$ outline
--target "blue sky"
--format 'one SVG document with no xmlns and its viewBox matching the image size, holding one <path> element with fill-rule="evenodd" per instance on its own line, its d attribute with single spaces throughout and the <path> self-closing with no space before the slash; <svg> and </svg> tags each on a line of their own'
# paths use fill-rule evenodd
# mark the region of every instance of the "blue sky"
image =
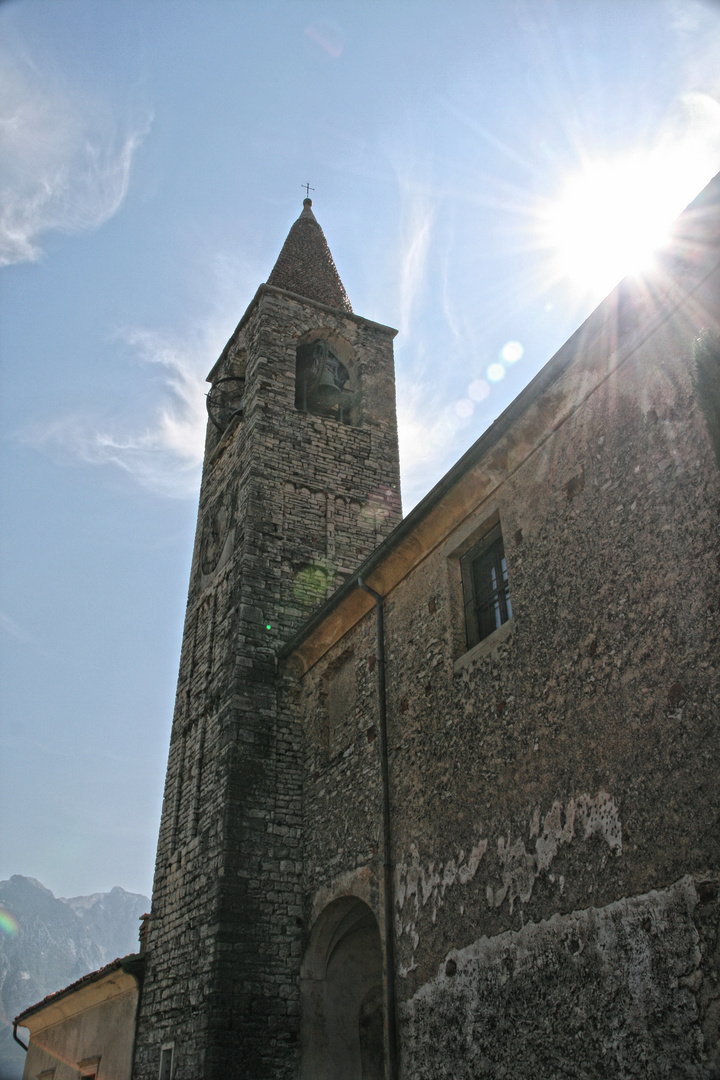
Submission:
<svg viewBox="0 0 720 1080">
<path fill-rule="evenodd" d="M 0 262 L 2 592 L 1 878 L 18 872 L 39 878 L 60 896 L 111 888 L 150 892 L 197 502 L 206 375 L 273 261 L 301 207 L 305 180 L 355 312 L 398 328 L 396 357 L 404 506 L 408 511 L 543 365 L 629 266 L 608 259 L 607 240 L 620 223 L 613 258 L 648 209 L 662 226 L 720 169 L 720 7 L 686 0 L 347 2 L 195 0 L 9 0 L 0 6 Z"/>
</svg>

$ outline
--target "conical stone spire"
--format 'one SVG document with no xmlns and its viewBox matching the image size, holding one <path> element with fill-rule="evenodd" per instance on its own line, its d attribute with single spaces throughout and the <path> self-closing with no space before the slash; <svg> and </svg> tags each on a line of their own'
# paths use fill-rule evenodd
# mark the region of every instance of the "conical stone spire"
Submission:
<svg viewBox="0 0 720 1080">
<path fill-rule="evenodd" d="M 323 232 L 312 211 L 312 199 L 306 198 L 303 202 L 303 212 L 292 226 L 267 283 L 334 308 L 352 312 L 352 308 L 336 268 Z"/>
</svg>

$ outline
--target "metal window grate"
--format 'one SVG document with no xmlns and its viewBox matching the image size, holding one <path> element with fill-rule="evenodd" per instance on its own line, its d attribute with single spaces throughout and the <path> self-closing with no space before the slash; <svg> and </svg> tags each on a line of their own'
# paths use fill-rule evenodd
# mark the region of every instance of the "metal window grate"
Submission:
<svg viewBox="0 0 720 1080">
<path fill-rule="evenodd" d="M 463 559 L 462 570 L 468 649 L 482 640 L 511 618 L 512 611 L 504 547 L 500 526 L 496 525 Z"/>
</svg>

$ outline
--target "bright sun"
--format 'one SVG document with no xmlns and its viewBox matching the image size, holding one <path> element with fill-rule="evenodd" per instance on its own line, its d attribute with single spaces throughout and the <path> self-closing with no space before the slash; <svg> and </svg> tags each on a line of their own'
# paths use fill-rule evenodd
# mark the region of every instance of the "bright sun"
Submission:
<svg viewBox="0 0 720 1080">
<path fill-rule="evenodd" d="M 671 224 L 708 179 L 704 169 L 698 170 L 678 146 L 673 152 L 669 149 L 638 153 L 617 159 L 585 164 L 583 170 L 568 180 L 557 200 L 550 204 L 542 215 L 543 243 L 555 251 L 555 267 L 558 277 L 569 278 L 580 291 L 602 297 L 624 276 L 647 269 L 654 254 L 665 242 Z"/>
</svg>

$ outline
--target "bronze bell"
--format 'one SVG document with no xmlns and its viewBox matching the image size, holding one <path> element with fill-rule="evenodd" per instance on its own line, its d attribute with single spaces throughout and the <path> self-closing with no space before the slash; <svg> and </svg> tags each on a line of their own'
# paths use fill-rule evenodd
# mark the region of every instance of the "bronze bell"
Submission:
<svg viewBox="0 0 720 1080">
<path fill-rule="evenodd" d="M 329 364 L 326 364 L 318 383 L 317 392 L 317 400 L 319 405 L 328 408 L 335 406 L 340 401 L 343 394 L 342 388 L 338 382 L 337 376 Z"/>
</svg>

